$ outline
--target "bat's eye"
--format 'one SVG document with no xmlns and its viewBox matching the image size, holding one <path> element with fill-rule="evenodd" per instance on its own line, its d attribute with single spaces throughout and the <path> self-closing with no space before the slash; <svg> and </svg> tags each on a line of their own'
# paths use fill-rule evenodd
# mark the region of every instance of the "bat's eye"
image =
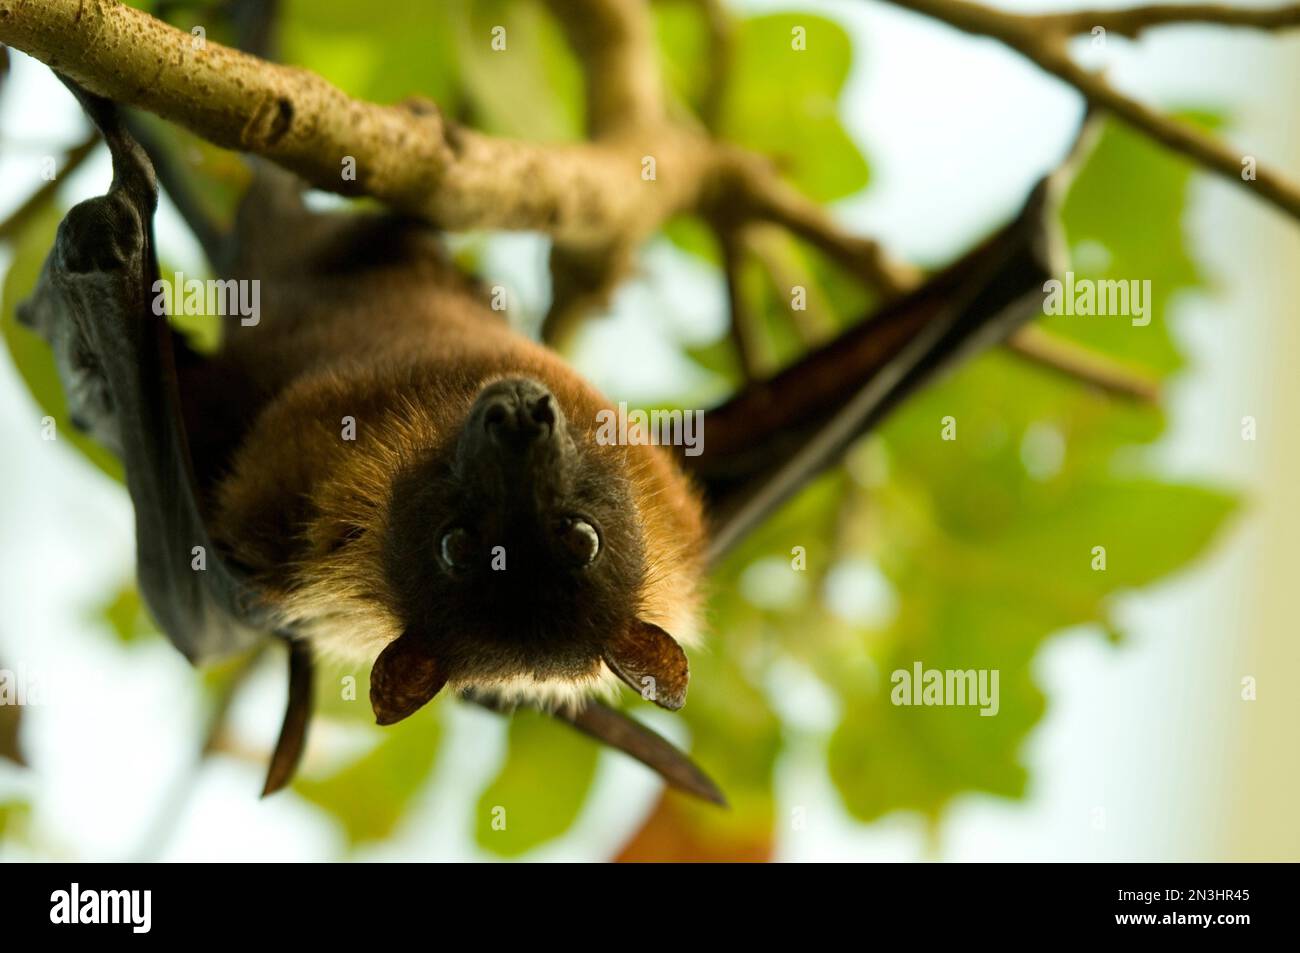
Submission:
<svg viewBox="0 0 1300 953">
<path fill-rule="evenodd" d="M 560 525 L 558 535 L 561 543 L 576 565 L 584 568 L 594 562 L 600 551 L 601 541 L 598 533 L 592 524 L 581 518 L 574 517 L 563 521 Z"/>
<path fill-rule="evenodd" d="M 456 572 L 463 572 L 470 568 L 473 557 L 473 542 L 471 536 L 465 529 L 457 527 L 449 530 L 442 537 L 440 544 L 440 555 L 445 566 L 449 569 Z"/>
</svg>

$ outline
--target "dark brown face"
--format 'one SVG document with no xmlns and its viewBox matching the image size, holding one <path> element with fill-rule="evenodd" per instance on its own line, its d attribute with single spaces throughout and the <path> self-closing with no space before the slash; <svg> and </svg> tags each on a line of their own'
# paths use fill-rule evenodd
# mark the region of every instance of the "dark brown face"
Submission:
<svg viewBox="0 0 1300 953">
<path fill-rule="evenodd" d="M 372 676 L 372 695 L 381 723 L 408 715 L 450 679 L 484 685 L 523 674 L 545 679 L 583 679 L 596 673 L 603 661 L 628 680 L 625 669 L 645 668 L 635 658 L 622 664 L 612 658 L 633 633 L 638 644 L 650 640 L 655 654 L 674 654 L 636 618 L 646 559 L 622 455 L 590 444 L 581 429 L 571 427 L 552 393 L 535 380 L 516 378 L 488 384 L 478 395 L 456 440 L 440 453 L 411 467 L 394 485 L 385 567 L 398 595 L 406 633 L 384 651 Z"/>
</svg>

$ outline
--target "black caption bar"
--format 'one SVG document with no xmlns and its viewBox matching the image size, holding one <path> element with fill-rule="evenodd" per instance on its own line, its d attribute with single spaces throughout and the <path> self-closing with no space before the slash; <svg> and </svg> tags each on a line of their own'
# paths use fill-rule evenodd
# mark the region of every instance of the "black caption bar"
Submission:
<svg viewBox="0 0 1300 953">
<path fill-rule="evenodd" d="M 494 939 L 563 941 L 568 928 L 590 937 L 603 916 L 611 918 L 608 936 L 637 936 L 628 919 L 640 921 L 651 936 L 665 927 L 660 917 L 689 920 L 702 939 L 721 928 L 733 937 L 749 928 L 852 932 L 863 937 L 921 928 L 928 944 L 936 937 L 1038 939 L 1133 935 L 1175 945 L 1209 939 L 1217 944 L 1257 932 L 1292 934 L 1294 868 L 1286 865 L 1191 864 L 1175 865 L 873 865 L 699 868 L 625 867 L 598 871 L 569 868 L 561 878 L 530 865 L 484 865 L 450 872 L 441 865 L 11 865 L 0 866 L 0 920 L 10 940 L 41 933 L 41 939 L 108 939 L 127 944 L 196 939 L 206 944 L 267 937 L 378 942 L 386 935 L 434 938 L 489 923 Z"/>
</svg>

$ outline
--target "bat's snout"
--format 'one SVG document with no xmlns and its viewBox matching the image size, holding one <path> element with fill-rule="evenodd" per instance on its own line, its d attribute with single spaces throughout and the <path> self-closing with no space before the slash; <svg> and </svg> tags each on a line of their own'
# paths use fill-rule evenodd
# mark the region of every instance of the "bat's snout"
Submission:
<svg viewBox="0 0 1300 953">
<path fill-rule="evenodd" d="M 564 423 L 563 413 L 551 392 L 539 382 L 525 378 L 499 381 L 487 386 L 480 394 L 471 415 L 471 426 L 477 425 L 483 437 L 495 448 L 509 452 L 523 452 L 536 445 L 550 443 L 561 433 Z"/>
</svg>

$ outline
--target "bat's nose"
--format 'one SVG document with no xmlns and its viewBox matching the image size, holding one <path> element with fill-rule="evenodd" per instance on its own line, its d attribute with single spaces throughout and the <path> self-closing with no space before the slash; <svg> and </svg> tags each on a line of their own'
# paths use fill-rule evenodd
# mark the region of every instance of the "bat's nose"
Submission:
<svg viewBox="0 0 1300 953">
<path fill-rule="evenodd" d="M 534 443 L 547 441 L 554 437 L 563 419 L 562 414 L 553 396 L 545 386 L 534 380 L 521 378 L 496 382 L 484 389 L 479 398 L 482 427 L 492 442 L 503 448 L 521 450 Z"/>
</svg>

